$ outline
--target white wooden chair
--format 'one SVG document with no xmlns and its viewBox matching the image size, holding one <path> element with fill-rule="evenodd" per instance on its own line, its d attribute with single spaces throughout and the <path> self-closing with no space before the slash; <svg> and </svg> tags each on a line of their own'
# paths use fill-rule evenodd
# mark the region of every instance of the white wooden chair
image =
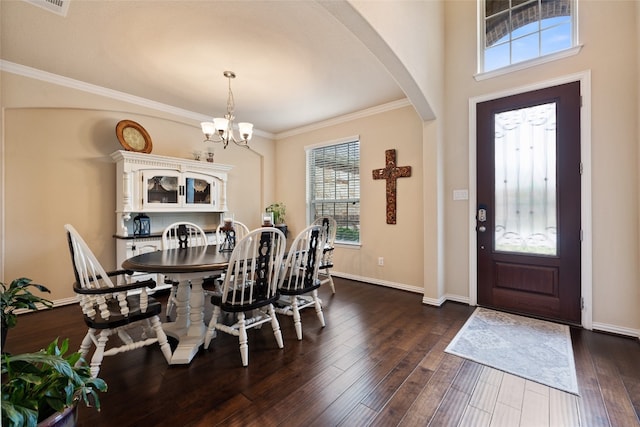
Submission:
<svg viewBox="0 0 640 427">
<path fill-rule="evenodd" d="M 162 250 L 200 246 L 207 247 L 208 243 L 206 234 L 200 226 L 190 222 L 175 222 L 166 227 L 163 231 L 162 236 Z M 178 289 L 179 277 L 165 277 L 165 283 L 172 285 L 171 291 L 167 301 L 166 316 L 169 317 L 178 300 L 176 298 Z"/>
<path fill-rule="evenodd" d="M 248 227 L 244 223 L 237 221 L 233 221 L 234 234 L 233 239 L 234 237 L 234 244 L 239 241 L 247 235 L 250 231 Z M 216 240 L 219 246 L 224 243 L 227 236 L 223 229 L 224 224 L 220 224 L 216 230 Z"/>
<path fill-rule="evenodd" d="M 148 296 L 147 289 L 155 287 L 156 283 L 152 279 L 128 284 L 123 278 L 133 272 L 122 270 L 106 272 L 82 238 L 72 225 L 65 225 L 75 278 L 74 290 L 78 297 L 88 331 L 81 344 L 79 351 L 84 359 L 94 344 L 95 350 L 90 362 L 91 375 L 97 377 L 104 356 L 109 356 L 158 343 L 167 362 L 171 360 L 171 349 L 159 318 L 162 309 L 161 303 Z M 121 344 L 107 348 L 109 337 L 115 333 L 121 339 Z M 128 291 L 140 289 L 135 295 L 128 295 Z M 141 329 L 134 334 L 132 329 L 136 328 Z"/>
<path fill-rule="evenodd" d="M 238 337 L 243 367 L 248 365 L 248 342 L 247 329 L 258 328 L 266 322 L 270 322 L 279 348 L 284 346 L 281 332 L 273 304 L 278 298 L 277 288 L 282 266 L 286 243 L 284 233 L 273 227 L 255 229 L 237 243 L 231 254 L 229 265 L 222 286 L 221 294 L 213 295 L 211 299 L 214 309 L 204 340 L 204 349 L 208 348 L 217 331 L 221 331 Z M 225 316 L 224 313 L 232 313 L 236 316 Z"/>
<path fill-rule="evenodd" d="M 321 272 L 320 277 L 323 283 L 329 283 L 333 293 L 335 294 L 335 286 L 330 271 L 333 266 L 334 245 L 337 231 L 337 223 L 335 219 L 329 216 L 324 216 L 316 219 L 312 224 L 321 225 L 325 230 L 325 243 L 320 268 Z"/>
<path fill-rule="evenodd" d="M 322 284 L 318 277 L 325 240 L 325 230 L 319 225 L 311 225 L 300 232 L 295 239 L 290 248 L 284 264 L 284 271 L 279 282 L 278 289 L 281 297 L 276 304 L 276 313 L 292 316 L 298 340 L 302 340 L 302 328 L 300 311 L 305 308 L 313 306 L 322 326 L 326 326 L 322 309 L 322 302 L 319 298 L 317 290 Z"/>
</svg>

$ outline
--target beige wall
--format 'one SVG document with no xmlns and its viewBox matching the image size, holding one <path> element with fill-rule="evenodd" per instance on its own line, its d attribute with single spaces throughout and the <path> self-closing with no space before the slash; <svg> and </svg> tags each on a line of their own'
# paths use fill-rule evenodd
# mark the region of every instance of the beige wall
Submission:
<svg viewBox="0 0 640 427">
<path fill-rule="evenodd" d="M 593 229 L 593 327 L 607 329 L 614 324 L 622 332 L 638 333 L 640 326 L 640 290 L 638 232 L 638 200 L 639 186 L 637 170 L 638 160 L 638 42 L 637 1 L 580 1 L 580 39 L 584 46 L 578 55 L 487 80 L 475 81 L 476 5 L 474 1 L 447 0 L 446 5 L 446 48 L 445 169 L 446 195 L 457 189 L 467 188 L 469 181 L 467 161 L 469 157 L 468 114 L 469 99 L 538 83 L 585 71 L 591 70 L 592 123 L 584 125 L 591 136 L 592 209 Z M 447 198 L 445 206 L 446 216 L 446 286 L 449 293 L 468 296 L 468 204 Z"/>
<path fill-rule="evenodd" d="M 422 209 L 422 123 L 411 106 L 402 108 L 291 136 L 277 141 L 277 165 L 276 192 L 287 207 L 287 222 L 292 232 L 297 234 L 306 224 L 305 184 L 306 170 L 305 146 L 334 141 L 356 135 L 360 135 L 361 171 L 361 247 L 337 246 L 334 258 L 335 270 L 341 274 L 420 292 L 423 286 Z M 412 166 L 412 177 L 398 179 L 397 208 L 397 225 L 386 224 L 385 207 L 385 180 L 373 180 L 371 170 L 385 167 L 385 153 L 386 149 L 396 149 L 398 166 Z M 378 257 L 384 257 L 384 267 L 377 266 Z"/>
<path fill-rule="evenodd" d="M 114 233 L 115 229 L 115 166 L 110 157 L 111 153 L 122 148 L 115 135 L 115 125 L 125 118 L 142 124 L 152 137 L 154 154 L 192 159 L 192 150 L 207 148 L 197 122 L 51 84 L 23 78 L 3 72 L 4 172 L 4 232 L 2 260 L 4 281 L 25 276 L 52 289 L 52 299 L 60 300 L 72 296 L 71 285 L 73 278 L 63 226 L 67 221 L 75 226 L 107 269 L 116 269 Z M 256 152 L 238 147 L 216 148 L 215 161 L 235 166 L 229 173 L 228 205 L 239 220 L 252 227 L 258 226 L 265 195 L 273 198 L 273 142 L 257 136 L 252 142 Z M 56 108 L 39 106 L 48 105 L 51 100 Z"/>
<path fill-rule="evenodd" d="M 444 77 L 437 81 L 438 71 L 425 71 L 419 61 L 405 64 L 439 114 L 436 121 L 424 123 L 410 107 L 294 135 L 277 142 L 256 138 L 256 155 L 234 148 L 218 151 L 217 162 L 237 165 L 230 177 L 230 207 L 240 219 L 251 224 L 265 205 L 277 199 L 288 204 L 288 220 L 294 233 L 305 225 L 304 182 L 304 146 L 359 134 L 362 142 L 362 248 L 337 248 L 337 271 L 385 284 L 424 291 L 426 302 L 439 302 L 444 296 L 461 300 L 469 297 L 469 203 L 451 200 L 452 190 L 469 188 L 469 99 L 519 88 L 590 70 L 591 76 L 592 121 L 586 130 L 591 134 L 593 277 L 593 320 L 596 327 L 638 335 L 640 330 L 639 243 L 640 238 L 639 185 L 640 60 L 638 53 L 640 12 L 637 1 L 580 0 L 580 22 L 582 50 L 578 55 L 491 79 L 476 82 L 476 2 L 471 0 L 445 0 L 444 5 L 444 36 L 430 41 L 444 47 Z M 61 225 L 71 217 L 107 265 L 115 261 L 113 240 L 113 195 L 114 169 L 107 155 L 119 147 L 113 131 L 116 121 L 126 118 L 141 122 L 153 136 L 154 153 L 188 158 L 194 147 L 202 146 L 197 121 L 2 72 L 4 196 L 1 276 L 7 281 L 21 274 L 51 286 L 55 299 L 70 296 L 71 273 Z M 398 224 L 392 227 L 384 222 L 384 183 L 368 179 L 370 170 L 384 166 L 384 149 L 397 148 L 400 165 L 413 165 L 413 177 L 399 179 Z M 395 46 L 388 27 L 381 31 L 391 47 Z M 377 257 L 385 256 L 385 267 L 377 267 Z M 439 15 L 441 6 L 431 4 L 428 9 Z M 397 57 L 408 58 L 405 43 Z M 418 43 L 414 55 L 419 56 L 426 52 Z M 441 46 L 426 53 L 438 57 Z M 434 92 L 441 83 L 443 96 Z"/>
</svg>

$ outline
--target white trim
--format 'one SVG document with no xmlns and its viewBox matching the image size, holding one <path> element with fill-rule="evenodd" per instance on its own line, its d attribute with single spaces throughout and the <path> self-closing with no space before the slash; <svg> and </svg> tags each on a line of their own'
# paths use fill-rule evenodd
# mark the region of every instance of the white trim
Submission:
<svg viewBox="0 0 640 427">
<path fill-rule="evenodd" d="M 52 300 L 52 308 L 54 308 L 78 303 L 78 299 L 75 297 L 70 297 L 56 300 Z M 37 310 L 33 310 L 26 308 L 18 309 L 13 312 L 19 315 L 21 314 L 34 312 L 39 311 L 44 311 L 48 309 L 46 306 L 41 303 L 36 303 Z"/>
<path fill-rule="evenodd" d="M 283 132 L 275 135 L 275 139 L 278 140 L 320 129 L 355 120 L 390 111 L 412 105 L 407 98 L 372 107 L 367 109 L 344 115 L 298 128 Z"/>
<path fill-rule="evenodd" d="M 331 269 L 331 275 L 334 277 L 338 277 L 351 280 L 368 283 L 372 284 L 401 290 L 419 294 L 424 294 L 424 288 L 410 285 L 373 278 L 356 275 L 345 273 L 337 272 Z"/>
<path fill-rule="evenodd" d="M 477 202 L 476 159 L 477 155 L 476 146 L 476 107 L 478 103 L 513 95 L 572 82 L 579 81 L 582 99 L 581 118 L 581 145 L 580 152 L 583 169 L 581 180 L 581 222 L 583 234 L 581 249 L 581 293 L 584 303 L 581 318 L 581 323 L 584 328 L 589 330 L 593 329 L 593 319 L 592 244 L 592 206 L 591 149 L 591 70 L 586 71 L 500 92 L 483 95 L 469 100 L 469 210 L 468 214 L 469 244 L 469 304 L 473 306 L 477 305 L 477 240 L 475 219 Z"/>
<path fill-rule="evenodd" d="M 598 331 L 620 335 L 628 336 L 636 338 L 640 338 L 640 330 L 636 329 L 622 327 L 614 325 L 607 324 L 594 322 L 593 325 L 593 330 Z"/>
<path fill-rule="evenodd" d="M 576 55 L 580 52 L 582 45 L 579 45 L 574 47 L 547 55 L 539 57 L 529 60 L 520 62 L 504 67 L 486 72 L 479 73 L 474 75 L 474 80 L 479 81 L 485 80 L 533 67 L 550 62 Z"/>
<path fill-rule="evenodd" d="M 469 305 L 469 298 L 465 296 L 456 295 L 452 294 L 446 294 L 438 299 L 423 297 L 422 302 L 424 304 L 440 307 L 446 302 L 450 301 Z"/>
<path fill-rule="evenodd" d="M 25 77 L 93 94 L 162 112 L 197 121 L 198 128 L 201 121 L 211 121 L 211 116 L 198 113 L 122 92 L 77 80 L 44 71 L 5 60 L 0 60 L 0 70 Z M 268 132 L 254 129 L 254 135 L 274 139 L 274 135 Z"/>
<path fill-rule="evenodd" d="M 73 79 L 12 62 L 0 59 L 0 71 L 6 72 L 89 93 L 170 114 L 188 119 L 197 121 L 198 126 L 201 121 L 211 121 L 211 116 L 183 109 L 166 104 Z M 390 111 L 412 105 L 409 99 L 405 98 L 400 100 L 394 101 L 366 109 L 277 134 L 255 129 L 253 134 L 262 137 L 277 140 L 315 130 Z"/>
<path fill-rule="evenodd" d="M 358 133 L 356 135 L 348 137 L 341 138 L 329 141 L 316 143 L 304 146 L 303 149 L 307 152 L 313 149 L 332 145 L 336 145 L 345 143 L 349 143 L 357 141 L 360 142 L 360 137 Z"/>
</svg>

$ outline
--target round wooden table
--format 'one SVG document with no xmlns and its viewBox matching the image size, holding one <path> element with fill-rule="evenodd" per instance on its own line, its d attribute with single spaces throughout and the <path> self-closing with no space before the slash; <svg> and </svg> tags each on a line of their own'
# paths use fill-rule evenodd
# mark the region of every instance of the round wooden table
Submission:
<svg viewBox="0 0 640 427">
<path fill-rule="evenodd" d="M 203 277 L 208 273 L 227 269 L 231 252 L 219 252 L 218 247 L 213 245 L 205 247 L 190 247 L 182 249 L 173 249 L 144 253 L 125 260 L 121 265 L 124 269 L 133 271 L 164 274 L 169 276 L 178 283 L 176 298 L 176 321 L 163 323 L 163 328 L 167 334 L 178 340 L 178 345 L 173 354 L 170 364 L 189 364 L 203 343 L 206 330 L 206 326 L 204 322 L 204 292 L 202 286 Z"/>
<path fill-rule="evenodd" d="M 143 272 L 169 274 L 196 273 L 226 270 L 232 252 L 219 252 L 217 246 L 212 245 L 205 247 L 190 247 L 183 249 L 173 249 L 144 253 L 125 260 L 122 264 L 123 269 Z"/>
</svg>

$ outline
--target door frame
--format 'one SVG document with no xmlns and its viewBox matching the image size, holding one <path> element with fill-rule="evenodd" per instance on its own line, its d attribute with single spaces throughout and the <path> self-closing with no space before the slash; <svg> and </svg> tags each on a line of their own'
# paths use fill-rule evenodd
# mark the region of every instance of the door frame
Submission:
<svg viewBox="0 0 640 427">
<path fill-rule="evenodd" d="M 476 107 L 478 103 L 527 92 L 577 81 L 579 81 L 582 100 L 582 106 L 580 114 L 581 122 L 581 128 L 580 132 L 581 142 L 580 154 L 583 171 L 581 177 L 581 223 L 582 231 L 581 254 L 581 295 L 582 299 L 581 326 L 591 331 L 593 322 L 592 317 L 592 199 L 591 172 L 591 72 L 585 71 L 499 92 L 492 93 L 469 99 L 469 197 L 468 204 L 469 256 L 469 305 L 477 306 L 477 244 L 476 221 L 477 193 L 476 164 Z"/>
</svg>

